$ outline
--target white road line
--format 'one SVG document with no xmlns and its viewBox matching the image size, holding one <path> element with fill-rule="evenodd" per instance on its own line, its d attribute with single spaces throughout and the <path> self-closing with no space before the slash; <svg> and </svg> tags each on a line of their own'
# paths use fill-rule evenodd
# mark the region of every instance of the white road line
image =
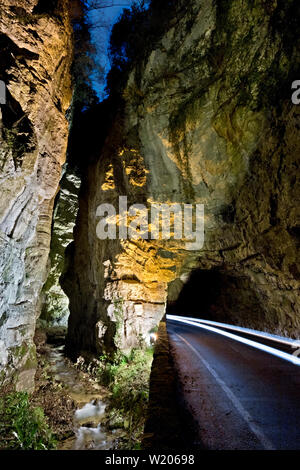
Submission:
<svg viewBox="0 0 300 470">
<path fill-rule="evenodd" d="M 294 355 L 286 353 L 280 350 L 257 342 L 232 333 L 227 332 L 223 330 L 200 323 L 193 321 L 188 320 L 184 320 L 179 317 L 172 317 L 168 316 L 167 319 L 188 325 L 190 325 L 213 332 L 231 339 L 268 353 L 287 361 L 295 365 L 300 366 L 300 358 Z"/>
<path fill-rule="evenodd" d="M 261 338 L 284 344 L 296 349 L 296 348 L 300 347 L 300 339 L 296 340 L 276 335 L 262 331 L 255 330 L 248 328 L 238 326 L 214 321 L 201 319 L 199 318 L 187 317 L 171 315 L 167 315 L 167 319 L 173 320 L 179 319 L 184 320 L 188 320 L 196 322 L 213 326 L 217 328 L 219 327 L 229 329 L 237 332 L 244 333 Z"/>
<path fill-rule="evenodd" d="M 235 407 L 262 445 L 264 449 L 269 450 L 275 450 L 275 448 L 271 441 L 267 438 L 261 429 L 255 424 L 254 420 L 250 414 L 245 409 L 241 403 L 238 399 L 226 384 L 220 377 L 217 373 L 209 364 L 189 342 L 184 338 L 180 335 L 176 334 L 194 353 L 200 360 L 211 374 Z"/>
</svg>

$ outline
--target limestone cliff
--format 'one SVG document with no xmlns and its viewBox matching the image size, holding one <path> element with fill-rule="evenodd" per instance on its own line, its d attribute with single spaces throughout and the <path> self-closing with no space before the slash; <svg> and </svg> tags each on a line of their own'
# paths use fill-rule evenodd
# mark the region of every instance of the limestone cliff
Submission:
<svg viewBox="0 0 300 470">
<path fill-rule="evenodd" d="M 167 298 L 174 303 L 192 271 L 199 270 L 204 274 L 217 273 L 219 281 L 213 298 L 205 313 L 213 319 L 221 319 L 292 336 L 300 335 L 299 268 L 299 108 L 291 103 L 291 84 L 299 71 L 299 39 L 296 25 L 300 18 L 298 1 L 199 0 L 186 3 L 141 62 L 133 66 L 123 93 L 124 105 L 119 107 L 103 147 L 95 145 L 80 198 L 80 208 L 75 234 L 75 242 L 69 249 L 69 271 L 63 285 L 69 295 L 71 312 L 68 340 L 69 351 L 75 354 L 82 350 L 98 351 L 117 347 L 125 351 L 139 344 L 164 315 Z M 205 245 L 200 251 L 187 251 L 184 243 L 169 241 L 137 240 L 99 240 L 96 233 L 98 205 L 109 202 L 118 208 L 119 196 L 128 196 L 128 204 L 149 204 L 153 201 L 169 203 L 201 203 L 205 205 Z M 193 292 L 199 304 L 199 314 L 203 313 L 201 285 Z"/>
<path fill-rule="evenodd" d="M 0 274 L 0 368 L 1 380 L 12 377 L 17 389 L 32 390 L 35 367 L 35 348 L 33 342 L 36 321 L 40 312 L 40 293 L 46 277 L 46 268 L 49 252 L 53 203 L 58 189 L 62 165 L 65 159 L 68 131 L 68 124 L 64 114 L 70 105 L 71 89 L 70 65 L 72 60 L 72 33 L 66 1 L 20 0 L 2 0 L 0 8 L 0 79 L 5 82 L 7 90 L 7 102 L 1 105 L 0 124 L 0 166 L 0 188 L 1 193 L 0 208 Z"/>
<path fill-rule="evenodd" d="M 73 241 L 73 229 L 75 224 L 78 208 L 78 195 L 80 184 L 80 179 L 74 171 L 67 169 L 60 183 L 60 191 L 56 203 L 53 216 L 52 232 L 49 263 L 49 272 L 46 283 L 44 285 L 42 293 L 42 312 L 40 318 L 40 324 L 51 327 L 54 326 L 60 326 L 67 327 L 69 312 L 69 299 L 63 291 L 60 285 L 60 277 L 64 270 L 64 255 L 66 247 Z"/>
</svg>

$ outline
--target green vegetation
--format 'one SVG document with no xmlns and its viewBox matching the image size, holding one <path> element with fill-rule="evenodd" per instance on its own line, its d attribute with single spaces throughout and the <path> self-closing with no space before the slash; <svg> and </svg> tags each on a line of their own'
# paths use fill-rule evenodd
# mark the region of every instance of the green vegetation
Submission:
<svg viewBox="0 0 300 470">
<path fill-rule="evenodd" d="M 121 337 L 122 333 L 123 317 L 123 308 L 124 302 L 123 298 L 116 298 L 113 300 L 114 306 L 114 313 L 116 320 L 116 330 L 115 339 L 118 343 L 118 341 Z"/>
<path fill-rule="evenodd" d="M 143 62 L 155 47 L 161 37 L 168 28 L 173 18 L 179 19 L 187 9 L 187 4 L 190 0 L 184 2 L 181 0 L 140 0 L 132 3 L 130 9 L 125 9 L 118 21 L 114 26 L 111 34 L 109 51 L 112 67 L 108 75 L 108 83 L 107 88 L 110 93 L 119 93 L 121 97 L 130 71 L 135 66 L 137 66 L 136 75 L 136 84 L 139 90 L 140 67 L 137 65 Z"/>
<path fill-rule="evenodd" d="M 14 127 L 10 129 L 5 127 L 4 132 L 5 142 L 8 148 L 12 150 L 12 154 L 15 166 L 17 168 L 21 166 L 23 157 L 26 152 L 31 152 L 34 148 L 34 144 L 30 138 L 30 131 L 24 132 L 20 131 L 20 127 Z"/>
<path fill-rule="evenodd" d="M 104 79 L 104 68 L 97 58 L 97 50 L 94 44 L 91 43 L 90 26 L 88 17 L 89 7 L 87 2 L 80 0 L 77 5 L 77 11 L 72 18 L 72 22 L 74 38 L 74 54 L 72 66 L 72 73 L 74 85 L 74 91 L 72 103 L 72 112 L 79 113 L 92 107 L 98 103 L 98 98 L 93 87 L 93 79 L 100 84 Z M 106 27 L 103 23 L 102 27 Z"/>
<path fill-rule="evenodd" d="M 38 407 L 33 407 L 30 403 L 28 394 L 24 392 L 12 392 L 0 398 L 0 450 L 53 450 L 56 446 L 56 442 L 46 421 L 42 408 Z"/>
<path fill-rule="evenodd" d="M 153 350 L 150 348 L 146 350 L 133 350 L 129 356 L 117 354 L 113 360 L 105 356 L 101 356 L 98 371 L 98 378 L 101 384 L 108 386 L 111 393 L 109 409 L 110 423 L 110 427 L 122 427 L 128 432 L 128 439 L 124 444 L 124 448 L 131 449 L 138 449 L 143 432 L 149 396 L 149 382 L 151 369 L 153 358 Z"/>
</svg>

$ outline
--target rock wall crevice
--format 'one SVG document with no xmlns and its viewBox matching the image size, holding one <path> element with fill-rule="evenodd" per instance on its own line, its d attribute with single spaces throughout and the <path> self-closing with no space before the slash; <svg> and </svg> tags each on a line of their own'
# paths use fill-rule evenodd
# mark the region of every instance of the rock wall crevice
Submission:
<svg viewBox="0 0 300 470">
<path fill-rule="evenodd" d="M 295 1 L 258 2 L 207 0 L 189 3 L 175 25 L 172 20 L 149 54 L 131 68 L 123 94 L 124 105 L 120 105 L 103 146 L 95 146 L 82 191 L 69 272 L 65 276 L 64 284 L 70 299 L 69 348 L 75 354 L 83 349 L 89 351 L 102 351 L 110 347 L 125 351 L 139 345 L 140 338 L 147 342 L 148 334 L 163 316 L 167 299 L 175 300 L 191 272 L 197 269 L 205 271 L 218 270 L 225 281 L 214 312 L 210 311 L 211 318 L 218 318 L 291 336 L 300 336 L 298 265 L 299 187 L 298 171 L 299 139 L 299 109 L 291 103 L 290 89 L 299 67 L 299 37 L 289 24 L 300 18 L 299 6 Z M 98 205 L 109 202 L 117 208 L 119 196 L 128 196 L 128 204 L 157 202 L 205 204 L 205 245 L 201 251 L 187 251 L 181 242 L 146 240 L 99 240 L 96 234 Z M 242 307 L 238 312 L 233 307 L 236 290 Z M 122 302 L 122 311 L 116 307 L 116 302 Z"/>
<path fill-rule="evenodd" d="M 0 210 L 1 277 L 0 282 L 0 381 L 12 380 L 18 390 L 32 390 L 35 370 L 35 347 L 33 341 L 36 321 L 40 313 L 40 293 L 46 277 L 46 268 L 49 252 L 54 199 L 58 190 L 62 165 L 65 160 L 68 132 L 68 126 L 65 113 L 70 104 L 72 90 L 70 68 L 72 59 L 73 41 L 67 2 L 57 1 L 54 14 L 52 10 L 40 10 L 41 3 L 36 0 L 19 1 L 3 0 L 0 9 L 0 34 L 1 52 L 0 79 L 5 82 L 7 90 L 7 103 L 1 105 L 0 118 L 0 165 L 1 169 L 0 180 L 1 193 Z"/>
</svg>

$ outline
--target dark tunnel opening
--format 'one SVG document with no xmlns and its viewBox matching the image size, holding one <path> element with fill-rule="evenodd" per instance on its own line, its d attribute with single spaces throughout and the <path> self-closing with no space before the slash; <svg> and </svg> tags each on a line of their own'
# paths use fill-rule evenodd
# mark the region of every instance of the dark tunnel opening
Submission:
<svg viewBox="0 0 300 470">
<path fill-rule="evenodd" d="M 178 279 L 169 290 L 169 298 L 167 305 L 166 313 L 173 315 L 187 316 L 218 321 L 261 329 L 267 327 L 266 322 L 266 316 L 258 290 L 249 277 L 232 273 L 225 272 L 217 269 L 207 270 L 196 269 L 192 272 L 186 282 L 178 284 Z"/>
<path fill-rule="evenodd" d="M 222 276 L 220 272 L 216 270 L 207 271 L 205 270 L 195 270 L 190 275 L 189 279 L 183 286 L 176 301 L 168 301 L 167 306 L 167 314 L 199 317 L 207 319 L 211 318 L 212 313 L 215 307 L 215 303 L 220 295 L 222 284 Z"/>
</svg>

